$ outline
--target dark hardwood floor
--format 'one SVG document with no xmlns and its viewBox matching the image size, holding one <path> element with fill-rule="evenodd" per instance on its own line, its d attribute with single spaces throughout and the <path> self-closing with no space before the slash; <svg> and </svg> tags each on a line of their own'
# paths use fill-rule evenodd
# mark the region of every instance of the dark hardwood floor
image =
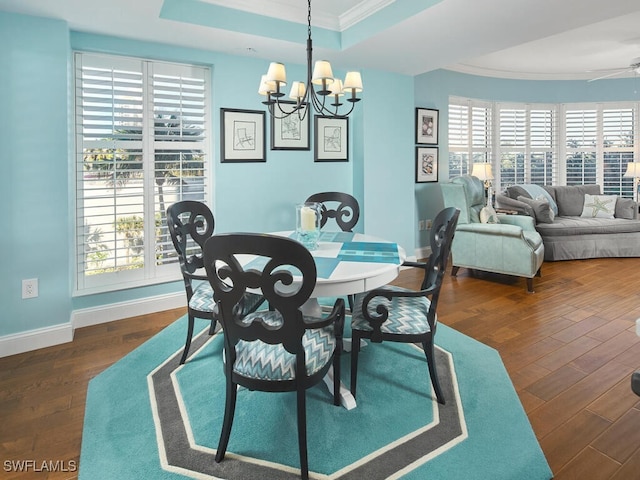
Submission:
<svg viewBox="0 0 640 480">
<path fill-rule="evenodd" d="M 441 296 L 439 321 L 497 349 L 501 355 L 556 479 L 594 480 L 605 479 L 625 480 L 640 478 L 640 398 L 630 390 L 630 374 L 640 367 L 640 339 L 635 332 L 635 320 L 640 317 L 640 259 L 597 259 L 584 261 L 544 263 L 541 278 L 534 279 L 535 294 L 526 293 L 525 280 L 487 274 L 476 275 L 462 268 L 456 278 L 447 275 Z M 34 460 L 39 466 L 44 461 L 61 461 L 68 471 L 79 460 L 87 381 L 183 314 L 183 308 L 79 329 L 71 343 L 0 359 L 0 479 L 57 479 L 76 478 L 76 472 L 9 472 L 7 461 Z M 394 283 L 416 289 L 421 281 L 416 270 L 405 270 Z"/>
</svg>

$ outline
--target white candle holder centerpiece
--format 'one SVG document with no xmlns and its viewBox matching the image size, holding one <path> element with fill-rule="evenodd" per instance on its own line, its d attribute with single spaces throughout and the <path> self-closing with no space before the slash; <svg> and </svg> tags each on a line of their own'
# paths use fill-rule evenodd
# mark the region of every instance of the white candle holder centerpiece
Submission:
<svg viewBox="0 0 640 480">
<path fill-rule="evenodd" d="M 314 202 L 308 202 L 296 205 L 296 232 L 297 240 L 305 246 L 309 250 L 314 250 L 318 248 L 318 241 L 320 234 L 321 204 Z"/>
</svg>

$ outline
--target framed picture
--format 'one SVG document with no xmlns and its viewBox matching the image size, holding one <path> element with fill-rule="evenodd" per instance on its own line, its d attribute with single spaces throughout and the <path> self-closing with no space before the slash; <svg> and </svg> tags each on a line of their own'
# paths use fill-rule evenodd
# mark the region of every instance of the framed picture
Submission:
<svg viewBox="0 0 640 480">
<path fill-rule="evenodd" d="M 271 115 L 271 150 L 310 150 L 310 140 L 309 136 L 310 128 L 310 116 L 307 105 L 307 110 L 305 118 L 301 120 L 297 112 L 290 115 L 284 118 L 277 118 Z M 279 102 L 286 105 L 290 110 L 297 102 L 284 101 Z M 277 106 L 274 111 L 278 112 Z M 300 113 L 304 113 L 304 109 Z"/>
<path fill-rule="evenodd" d="M 343 161 L 348 161 L 348 118 L 335 118 L 320 116 L 315 116 L 314 131 L 314 144 L 315 162 L 321 162 L 326 161 L 330 162 Z"/>
<path fill-rule="evenodd" d="M 434 182 L 438 182 L 438 147 L 416 147 L 416 175 L 415 179 L 416 183 Z"/>
<path fill-rule="evenodd" d="M 416 108 L 416 143 L 421 144 L 438 145 L 438 130 L 439 111 L 434 109 Z"/>
<path fill-rule="evenodd" d="M 221 162 L 266 162 L 265 146 L 266 128 L 264 111 L 231 109 L 221 108 Z"/>
</svg>

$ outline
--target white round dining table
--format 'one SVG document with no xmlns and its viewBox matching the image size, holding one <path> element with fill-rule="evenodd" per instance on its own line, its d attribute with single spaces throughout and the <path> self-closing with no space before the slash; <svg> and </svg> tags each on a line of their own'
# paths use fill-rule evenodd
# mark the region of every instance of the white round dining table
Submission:
<svg viewBox="0 0 640 480">
<path fill-rule="evenodd" d="M 346 232 L 323 232 L 320 235 L 317 249 L 310 251 L 316 262 L 317 272 L 316 286 L 312 294 L 312 298 L 343 296 L 355 294 L 371 290 L 382 286 L 395 279 L 398 275 L 402 264 L 406 259 L 405 250 L 399 245 L 391 241 L 367 234 Z M 295 239 L 295 232 L 284 231 L 272 233 L 276 235 L 289 237 Z"/>
</svg>

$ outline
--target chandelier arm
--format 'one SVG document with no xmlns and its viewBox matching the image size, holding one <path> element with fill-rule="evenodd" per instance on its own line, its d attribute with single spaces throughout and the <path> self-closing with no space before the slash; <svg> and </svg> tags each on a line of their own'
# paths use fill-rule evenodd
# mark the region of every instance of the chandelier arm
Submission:
<svg viewBox="0 0 640 480">
<path fill-rule="evenodd" d="M 346 118 L 353 112 L 356 102 L 350 102 L 351 106 L 348 112 L 344 113 L 339 113 L 339 106 L 336 106 L 333 112 L 326 104 L 326 97 L 322 96 L 322 102 L 314 91 L 311 95 L 313 101 L 313 105 L 318 114 L 325 116 L 339 118 Z"/>
<path fill-rule="evenodd" d="M 269 111 L 269 112 L 273 118 L 278 119 L 283 119 L 288 117 L 294 113 L 294 112 L 298 109 L 294 107 L 291 111 L 285 111 L 282 107 L 279 101 L 276 100 L 274 103 L 268 105 Z M 283 115 L 279 115 L 275 109 L 276 104 L 278 108 L 278 109 L 282 114 Z"/>
<path fill-rule="evenodd" d="M 274 117 L 280 119 L 285 118 L 291 115 L 298 110 L 298 106 L 297 102 L 296 105 L 292 107 L 290 111 L 285 110 L 282 105 L 284 105 L 278 100 L 275 101 L 276 105 L 278 106 L 278 110 L 282 113 L 282 117 Z M 275 113 L 275 108 L 274 110 L 274 115 Z"/>
</svg>

